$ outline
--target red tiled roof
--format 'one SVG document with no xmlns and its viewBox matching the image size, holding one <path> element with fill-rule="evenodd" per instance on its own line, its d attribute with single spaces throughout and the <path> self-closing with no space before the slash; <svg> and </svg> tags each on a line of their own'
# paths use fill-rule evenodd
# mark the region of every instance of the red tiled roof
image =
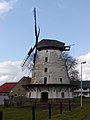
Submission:
<svg viewBox="0 0 90 120">
<path fill-rule="evenodd" d="M 8 83 L 4 83 L 4 84 L 0 86 L 0 92 L 10 92 L 13 87 L 18 83 L 16 82 L 6 82 Z"/>
</svg>

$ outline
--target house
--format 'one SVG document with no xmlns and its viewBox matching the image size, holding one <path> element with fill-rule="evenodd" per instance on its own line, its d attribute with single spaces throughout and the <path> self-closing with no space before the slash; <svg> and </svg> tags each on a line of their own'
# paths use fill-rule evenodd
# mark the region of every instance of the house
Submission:
<svg viewBox="0 0 90 120">
<path fill-rule="evenodd" d="M 4 84 L 0 86 L 0 105 L 3 104 L 4 104 L 4 99 L 9 99 L 10 93 L 12 89 L 16 86 L 17 82 L 6 82 L 8 83 L 4 83 Z"/>
<path fill-rule="evenodd" d="M 90 97 L 90 81 L 82 81 L 82 96 L 85 97 Z M 80 82 L 79 85 L 78 89 L 74 90 L 74 97 L 80 97 L 81 95 L 81 83 L 80 85 L 81 81 L 78 82 Z"/>
<path fill-rule="evenodd" d="M 20 78 L 22 79 L 18 81 L 20 82 L 16 82 L 18 83 L 12 88 L 10 92 L 10 96 L 15 97 L 22 96 L 26 97 L 26 90 L 21 86 L 23 85 L 30 84 L 31 80 L 31 78 L 29 77 L 22 77 L 24 78 Z"/>
<path fill-rule="evenodd" d="M 15 86 L 17 83 L 18 82 L 8 82 L 4 83 L 4 84 L 0 86 L 0 96 L 9 96 L 10 92 Z"/>
<path fill-rule="evenodd" d="M 0 87 L 0 104 L 4 104 L 4 99 L 12 99 L 19 96 L 23 96 L 26 97 L 26 91 L 22 86 L 22 85 L 29 84 L 30 84 L 31 78 L 29 77 L 24 77 L 18 82 L 9 82 L 5 83 L 1 86 Z"/>
</svg>

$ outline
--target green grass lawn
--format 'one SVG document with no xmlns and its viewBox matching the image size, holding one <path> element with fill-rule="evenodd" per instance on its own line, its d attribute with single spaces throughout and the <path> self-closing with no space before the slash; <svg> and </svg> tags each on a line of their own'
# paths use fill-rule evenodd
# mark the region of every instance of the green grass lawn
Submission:
<svg viewBox="0 0 90 120">
<path fill-rule="evenodd" d="M 83 106 L 85 107 L 80 108 L 82 107 L 79 107 L 73 110 L 69 111 L 64 111 L 61 116 L 59 113 L 58 115 L 53 116 L 53 119 L 51 120 L 84 120 L 85 116 L 89 114 L 90 114 L 90 107 L 88 106 Z"/>
<path fill-rule="evenodd" d="M 83 108 L 79 107 L 73 110 L 69 111 L 63 111 L 63 113 L 61 114 L 59 114 L 59 110 L 53 110 L 52 113 L 52 119 L 50 120 L 83 120 L 84 117 L 89 113 L 90 113 L 90 107 L 86 106 L 82 107 Z M 3 120 L 32 120 L 32 113 L 31 109 L 24 109 L 10 108 L 1 108 L 0 110 L 3 110 Z M 42 109 L 38 109 L 37 111 L 36 109 L 36 120 L 49 120 L 48 115 L 48 110 L 46 109 L 47 110 Z"/>
<path fill-rule="evenodd" d="M 58 109 L 52 109 L 52 119 L 50 120 L 83 120 L 86 115 L 89 114 L 90 114 L 90 99 L 83 99 L 83 107 L 81 108 L 80 106 L 70 111 L 63 111 L 62 115 L 61 113 L 60 115 L 60 110 Z M 28 109 L 24 108 L 19 108 L 7 107 L 9 108 L 5 107 L 0 107 L 0 111 L 3 111 L 3 120 L 32 120 L 32 112 L 31 108 L 26 108 Z M 35 114 L 36 119 L 34 120 L 49 120 L 48 109 L 36 109 Z M 75 99 L 75 102 L 79 103 L 80 101 L 80 99 Z"/>
<path fill-rule="evenodd" d="M 16 108 L 5 108 L 1 107 L 0 110 L 1 111 L 3 111 L 3 120 L 32 120 L 32 113 L 31 109 Z M 36 120 L 48 120 L 48 110 L 47 109 L 43 110 L 45 109 L 36 109 L 35 114 Z"/>
<path fill-rule="evenodd" d="M 32 113 L 31 109 L 23 109 L 17 108 L 19 109 L 15 108 L 5 108 L 1 107 L 0 110 L 1 111 L 3 111 L 3 120 L 32 120 Z M 47 109 L 36 109 L 35 114 L 35 116 L 36 120 L 50 120 L 48 119 L 49 117 L 49 113 Z M 52 117 L 53 115 L 56 116 L 54 115 L 59 114 L 59 110 L 52 110 Z"/>
</svg>

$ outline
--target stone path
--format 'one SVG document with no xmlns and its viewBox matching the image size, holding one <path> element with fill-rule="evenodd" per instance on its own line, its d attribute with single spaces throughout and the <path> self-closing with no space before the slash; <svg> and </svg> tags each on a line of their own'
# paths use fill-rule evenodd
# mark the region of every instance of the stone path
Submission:
<svg viewBox="0 0 90 120">
<path fill-rule="evenodd" d="M 83 119 L 86 120 L 90 120 L 90 115 L 88 115 Z"/>
</svg>

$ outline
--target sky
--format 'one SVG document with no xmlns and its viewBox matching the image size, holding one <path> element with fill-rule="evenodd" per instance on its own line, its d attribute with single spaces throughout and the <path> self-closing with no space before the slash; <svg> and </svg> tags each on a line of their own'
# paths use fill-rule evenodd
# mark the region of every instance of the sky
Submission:
<svg viewBox="0 0 90 120">
<path fill-rule="evenodd" d="M 16 76 L 21 73 L 21 68 L 20 66 L 24 58 L 31 47 L 34 46 L 35 42 L 34 26 L 34 22 L 33 9 L 36 8 L 37 10 L 37 23 L 40 28 L 40 33 L 39 40 L 45 39 L 46 38 L 58 40 L 65 43 L 67 45 L 71 45 L 71 49 L 69 53 L 72 56 L 78 60 L 78 69 L 80 73 L 81 66 L 80 68 L 81 64 L 82 61 L 86 61 L 86 64 L 83 64 L 83 80 L 90 80 L 90 73 L 89 75 L 90 67 L 90 16 L 90 0 L 0 0 L 0 84 L 2 84 L 9 81 L 14 81 Z M 30 74 L 29 71 L 28 74 Z"/>
</svg>

